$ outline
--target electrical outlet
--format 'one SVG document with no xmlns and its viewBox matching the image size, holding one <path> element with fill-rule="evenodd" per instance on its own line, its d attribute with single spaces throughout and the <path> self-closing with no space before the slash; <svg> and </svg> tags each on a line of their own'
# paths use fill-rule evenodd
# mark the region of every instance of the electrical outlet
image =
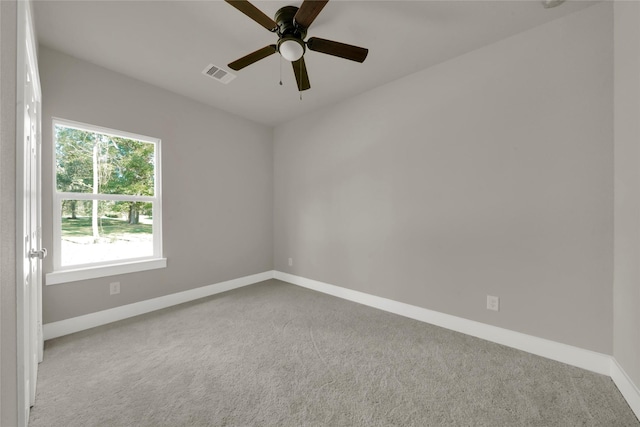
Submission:
<svg viewBox="0 0 640 427">
<path fill-rule="evenodd" d="M 490 310 L 495 311 L 499 311 L 499 297 L 495 296 L 487 295 L 487 309 Z"/>
<path fill-rule="evenodd" d="M 289 266 L 293 266 L 293 259 L 291 258 L 288 259 L 288 264 Z"/>
<path fill-rule="evenodd" d="M 111 283 L 110 284 L 110 295 L 120 294 L 120 282 L 113 282 Z"/>
</svg>

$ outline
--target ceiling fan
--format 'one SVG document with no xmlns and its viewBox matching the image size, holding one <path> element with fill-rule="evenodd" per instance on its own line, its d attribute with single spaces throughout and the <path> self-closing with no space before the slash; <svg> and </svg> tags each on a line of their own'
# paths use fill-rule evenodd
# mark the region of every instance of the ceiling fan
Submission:
<svg viewBox="0 0 640 427">
<path fill-rule="evenodd" d="M 300 7 L 286 6 L 279 9 L 276 13 L 273 20 L 248 1 L 244 0 L 225 0 L 225 1 L 268 30 L 278 34 L 277 43 L 262 48 L 228 64 L 231 69 L 238 71 L 277 52 L 286 60 L 292 63 L 299 91 L 303 91 L 310 88 L 309 80 L 304 59 L 306 49 L 343 58 L 362 63 L 367 57 L 368 49 L 316 37 L 312 37 L 305 41 L 308 29 L 329 0 L 304 0 Z"/>
</svg>

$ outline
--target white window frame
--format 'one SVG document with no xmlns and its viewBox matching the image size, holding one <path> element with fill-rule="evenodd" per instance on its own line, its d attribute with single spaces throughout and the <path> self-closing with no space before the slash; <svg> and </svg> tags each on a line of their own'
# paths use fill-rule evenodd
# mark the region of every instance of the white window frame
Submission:
<svg viewBox="0 0 640 427">
<path fill-rule="evenodd" d="M 161 139 L 59 118 L 53 118 L 52 122 L 53 164 L 53 204 L 52 208 L 53 230 L 53 272 L 46 274 L 46 285 L 50 285 L 69 282 L 148 270 L 166 267 L 166 258 L 163 258 L 162 245 L 161 148 Z M 135 196 L 115 194 L 102 194 L 67 192 L 61 192 L 57 191 L 56 172 L 56 130 L 56 126 L 60 126 L 104 134 L 111 136 L 132 139 L 154 144 L 155 148 L 154 181 L 154 196 Z M 153 255 L 144 257 L 122 259 L 68 266 L 61 266 L 61 237 L 62 215 L 60 207 L 63 200 L 96 200 L 153 202 L 152 210 L 153 220 L 152 228 L 153 236 Z"/>
</svg>

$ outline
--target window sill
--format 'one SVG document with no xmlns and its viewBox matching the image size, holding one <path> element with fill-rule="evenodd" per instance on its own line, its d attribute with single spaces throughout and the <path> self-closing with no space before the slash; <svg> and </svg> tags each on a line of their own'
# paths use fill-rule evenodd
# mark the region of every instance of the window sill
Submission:
<svg viewBox="0 0 640 427">
<path fill-rule="evenodd" d="M 58 271 L 46 274 L 46 285 L 51 285 L 103 277 L 137 272 L 155 269 L 166 268 L 166 258 L 157 258 L 155 259 L 117 263 L 119 264 L 106 265 Z"/>
</svg>

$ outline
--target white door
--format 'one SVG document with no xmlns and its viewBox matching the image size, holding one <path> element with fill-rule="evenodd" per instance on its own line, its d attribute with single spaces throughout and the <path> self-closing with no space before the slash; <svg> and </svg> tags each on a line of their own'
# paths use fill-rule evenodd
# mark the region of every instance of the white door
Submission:
<svg viewBox="0 0 640 427">
<path fill-rule="evenodd" d="M 29 349 L 28 353 L 29 379 L 29 401 L 31 407 L 34 403 L 38 364 L 40 360 L 41 334 L 40 292 L 42 283 L 42 260 L 46 254 L 46 250 L 42 248 L 41 242 L 40 209 L 40 188 L 39 175 L 40 139 L 38 134 L 39 108 L 33 82 L 34 76 L 27 70 L 26 102 L 24 122 L 25 130 L 25 189 L 27 193 L 25 222 L 28 232 L 28 260 L 24 260 L 30 266 L 25 278 L 25 291 L 30 293 L 24 297 L 28 301 Z"/>
<path fill-rule="evenodd" d="M 18 400 L 21 407 L 19 422 L 20 426 L 27 426 L 30 406 L 34 405 L 36 387 L 38 364 L 41 359 L 41 351 L 43 347 L 41 313 L 42 260 L 46 255 L 46 250 L 41 247 L 41 231 L 40 138 L 40 90 L 31 17 L 28 2 L 18 2 L 19 12 L 19 29 L 18 64 L 23 71 L 18 79 L 17 105 L 18 155 L 17 169 L 18 192 L 22 197 L 19 201 L 18 218 L 19 228 L 22 232 L 17 243 L 22 273 L 18 280 L 19 291 L 17 304 L 18 312 L 18 369 L 19 391 Z"/>
</svg>

